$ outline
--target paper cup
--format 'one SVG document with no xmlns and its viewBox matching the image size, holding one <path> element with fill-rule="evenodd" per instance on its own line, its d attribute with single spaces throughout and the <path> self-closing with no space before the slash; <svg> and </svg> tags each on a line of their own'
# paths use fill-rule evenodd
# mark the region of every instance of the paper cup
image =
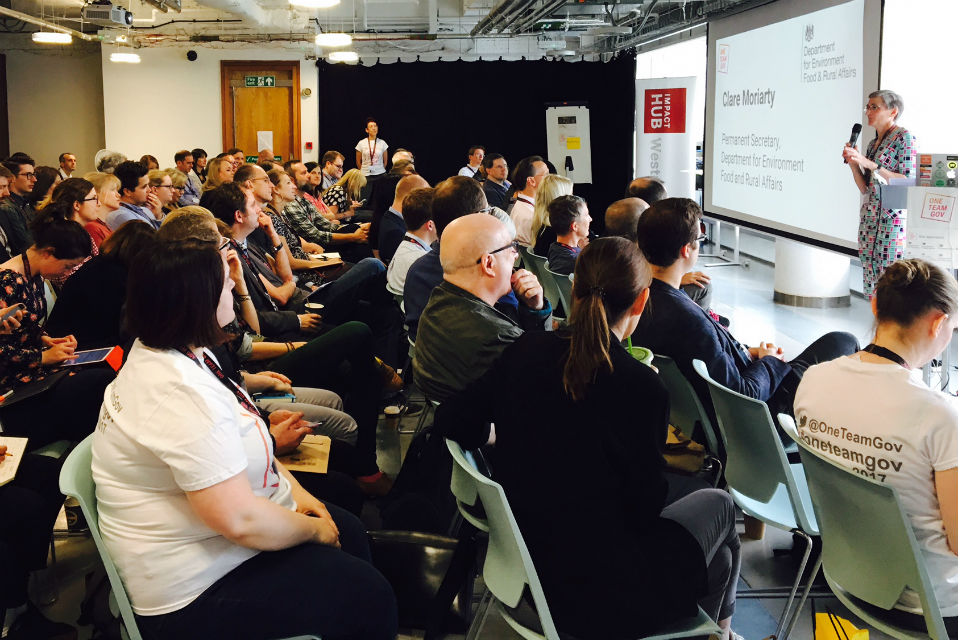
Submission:
<svg viewBox="0 0 960 640">
<path fill-rule="evenodd" d="M 320 303 L 308 302 L 305 305 L 305 309 L 311 312 L 315 313 L 319 313 L 324 307 L 324 305 Z"/>
</svg>

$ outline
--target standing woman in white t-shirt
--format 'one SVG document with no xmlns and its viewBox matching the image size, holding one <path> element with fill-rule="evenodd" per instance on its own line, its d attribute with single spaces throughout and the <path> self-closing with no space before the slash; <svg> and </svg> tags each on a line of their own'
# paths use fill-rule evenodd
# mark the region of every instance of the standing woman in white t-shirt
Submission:
<svg viewBox="0 0 960 640">
<path fill-rule="evenodd" d="M 866 477 L 888 484 L 897 490 L 918 539 L 948 629 L 956 634 L 958 601 L 958 472 L 957 468 L 958 414 L 955 399 L 923 384 L 916 370 L 943 352 L 957 326 L 957 284 L 954 278 L 938 267 L 919 259 L 895 261 L 882 272 L 872 303 L 877 322 L 874 342 L 855 354 L 808 368 L 797 390 L 794 409 L 801 438 L 830 459 Z M 917 594 L 906 589 L 895 608 L 920 614 Z M 925 631 L 923 616 L 903 614 L 904 622 Z"/>
<path fill-rule="evenodd" d="M 357 168 L 361 170 L 364 176 L 378 176 L 385 173 L 388 156 L 388 143 L 378 137 L 378 124 L 373 118 L 367 118 L 365 131 L 368 135 L 359 141 L 355 147 Z"/>
<path fill-rule="evenodd" d="M 393 639 L 397 629 L 396 602 L 390 586 L 371 564 L 365 531 L 357 518 L 333 505 L 327 507 L 303 489 L 275 458 L 269 427 L 245 391 L 226 377 L 209 349 L 227 337 L 219 327 L 233 320 L 232 284 L 219 251 L 208 244 L 187 241 L 161 244 L 153 251 L 139 256 L 130 269 L 126 307 L 128 328 L 137 338 L 117 379 L 108 387 L 94 437 L 92 471 L 96 485 L 101 533 L 121 575 L 144 638 L 267 638 L 306 635 L 358 639 Z M 281 425 L 300 423 L 302 413 L 273 412 L 269 419 Z"/>
</svg>

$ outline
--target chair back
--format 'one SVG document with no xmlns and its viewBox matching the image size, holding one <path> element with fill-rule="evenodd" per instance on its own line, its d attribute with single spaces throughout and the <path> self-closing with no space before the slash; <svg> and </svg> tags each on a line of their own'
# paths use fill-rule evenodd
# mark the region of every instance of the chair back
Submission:
<svg viewBox="0 0 960 640">
<path fill-rule="evenodd" d="M 802 468 L 790 465 L 766 404 L 760 401 L 730 390 L 712 379 L 703 361 L 694 359 L 693 369 L 707 382 L 727 456 L 725 476 L 734 497 L 741 509 L 754 517 L 788 529 L 799 528 L 810 534 L 817 535 L 819 531 L 811 507 Z"/>
<path fill-rule="evenodd" d="M 657 368 L 660 377 L 668 391 L 670 399 L 670 423 L 679 428 L 689 437 L 693 437 L 698 431 L 698 425 L 706 441 L 707 450 L 714 454 L 720 453 L 717 431 L 690 382 L 682 373 L 673 359 L 669 357 L 654 354 L 653 365 Z"/>
<path fill-rule="evenodd" d="M 536 276 L 543 289 L 545 298 L 549 301 L 552 307 L 556 309 L 560 303 L 560 297 L 556 283 L 549 273 L 546 266 L 546 258 L 533 253 L 533 247 L 526 247 L 524 257 L 524 262 L 529 270 Z"/>
<path fill-rule="evenodd" d="M 549 264 L 546 265 L 549 275 L 555 282 L 558 290 L 558 294 L 568 320 L 572 312 L 571 296 L 572 290 L 572 275 L 565 275 L 549 270 Z"/>
<path fill-rule="evenodd" d="M 803 466 L 807 471 L 810 493 L 822 534 L 823 544 L 823 569 L 832 589 L 836 585 L 849 594 L 873 606 L 888 610 L 897 602 L 904 588 L 908 586 L 919 594 L 929 635 L 934 638 L 948 638 L 939 605 L 914 531 L 896 490 L 888 485 L 866 478 L 822 456 L 801 438 L 791 417 L 781 413 L 778 418 L 785 431 L 797 442 Z"/>
<path fill-rule="evenodd" d="M 514 608 L 519 605 L 526 586 L 532 596 L 544 635 L 547 640 L 560 640 L 534 566 L 502 487 L 478 471 L 474 463 L 457 443 L 448 439 L 447 446 L 454 460 L 451 487 L 463 517 L 489 533 L 489 541 L 483 568 L 484 583 L 496 599 L 507 607 Z M 520 624 L 501 606 L 501 613 L 514 629 Z M 475 516 L 475 510 L 466 510 L 465 506 L 482 506 L 485 517 Z"/>
<path fill-rule="evenodd" d="M 93 434 L 80 442 L 68 456 L 61 469 L 59 481 L 61 492 L 67 496 L 74 497 L 78 502 L 103 563 L 111 585 L 111 593 L 119 610 L 126 636 L 131 640 L 141 640 L 134 613 L 124 586 L 114 563 L 101 537 L 97 507 L 96 490 L 91 471 Z"/>
</svg>

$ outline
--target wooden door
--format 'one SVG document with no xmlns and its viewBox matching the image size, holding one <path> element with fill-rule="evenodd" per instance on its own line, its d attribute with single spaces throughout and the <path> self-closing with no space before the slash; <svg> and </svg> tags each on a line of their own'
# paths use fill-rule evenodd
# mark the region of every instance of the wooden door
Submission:
<svg viewBox="0 0 960 640">
<path fill-rule="evenodd" d="M 272 132 L 274 155 L 284 160 L 300 157 L 299 62 L 247 62 L 223 61 L 221 67 L 223 123 L 223 149 L 237 147 L 244 150 L 246 156 L 256 156 L 259 150 L 258 132 Z M 270 77 L 272 86 L 250 86 L 251 79 Z"/>
</svg>

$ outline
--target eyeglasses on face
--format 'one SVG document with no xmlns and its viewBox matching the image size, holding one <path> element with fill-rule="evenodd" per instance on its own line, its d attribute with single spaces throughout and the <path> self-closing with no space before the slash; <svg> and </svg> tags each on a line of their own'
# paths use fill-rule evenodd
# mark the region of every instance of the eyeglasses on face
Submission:
<svg viewBox="0 0 960 640">
<path fill-rule="evenodd" d="M 218 247 L 218 251 L 222 252 L 226 249 L 229 248 L 231 240 L 228 238 L 224 238 L 222 244 Z"/>
<path fill-rule="evenodd" d="M 35 179 L 37 175 L 33 172 L 28 172 L 30 173 L 21 173 L 17 175 L 24 177 L 28 179 Z"/>
<path fill-rule="evenodd" d="M 511 248 L 514 252 L 519 252 L 519 242 L 515 240 L 510 243 L 506 245 L 486 253 L 483 255 L 493 255 Z M 482 260 L 483 256 L 477 259 L 476 264 L 480 264 Z"/>
<path fill-rule="evenodd" d="M 99 197 L 98 196 L 95 196 L 91 197 L 85 198 L 81 201 L 85 202 L 92 201 L 99 201 Z"/>
</svg>

